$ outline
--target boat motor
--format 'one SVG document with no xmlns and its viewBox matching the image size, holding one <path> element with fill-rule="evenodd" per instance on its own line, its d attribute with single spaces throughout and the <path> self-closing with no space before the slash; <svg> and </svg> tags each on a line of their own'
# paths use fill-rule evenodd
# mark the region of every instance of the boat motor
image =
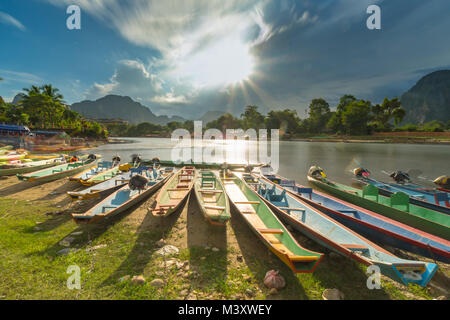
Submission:
<svg viewBox="0 0 450 320">
<path fill-rule="evenodd" d="M 131 157 L 132 162 L 131 160 L 131 162 L 136 166 L 142 162 L 141 156 L 137 154 L 133 154 Z"/>
<path fill-rule="evenodd" d="M 394 171 L 390 176 L 396 183 L 403 184 L 411 181 L 411 180 L 408 174 L 402 171 Z"/>
<path fill-rule="evenodd" d="M 441 187 L 446 189 L 450 189 L 450 176 L 443 176 L 439 177 L 433 181 L 435 184 Z"/>
<path fill-rule="evenodd" d="M 113 156 L 112 160 L 113 164 L 113 166 L 117 166 L 120 162 L 121 160 L 120 156 L 116 155 L 117 156 Z"/>
<path fill-rule="evenodd" d="M 129 187 L 131 190 L 144 189 L 144 188 L 149 181 L 147 178 L 141 175 L 136 175 L 132 177 L 129 182 Z"/>
<path fill-rule="evenodd" d="M 88 160 L 96 160 L 97 158 L 98 157 L 94 154 L 89 154 L 88 156 Z"/>
<path fill-rule="evenodd" d="M 161 167 L 160 160 L 160 159 L 156 157 L 152 159 L 151 164 L 152 162 L 152 167 L 156 169 L 159 169 Z"/>
<path fill-rule="evenodd" d="M 355 168 L 353 171 L 354 175 L 357 177 L 361 177 L 368 178 L 370 175 L 371 174 L 369 170 L 362 168 Z"/>
<path fill-rule="evenodd" d="M 317 166 L 312 166 L 309 170 L 308 175 L 316 179 L 320 180 L 327 177 L 323 169 Z"/>
</svg>

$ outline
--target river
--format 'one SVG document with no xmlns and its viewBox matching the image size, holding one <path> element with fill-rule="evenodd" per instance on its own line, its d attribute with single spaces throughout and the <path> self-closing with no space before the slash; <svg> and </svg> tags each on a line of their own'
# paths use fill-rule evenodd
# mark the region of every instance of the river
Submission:
<svg viewBox="0 0 450 320">
<path fill-rule="evenodd" d="M 317 165 L 323 168 L 330 179 L 346 184 L 350 184 L 354 181 L 351 169 L 360 166 L 370 170 L 373 176 L 377 179 L 387 181 L 391 180 L 384 172 L 399 170 L 420 169 L 422 173 L 417 181 L 425 185 L 432 186 L 432 180 L 439 176 L 450 174 L 450 145 L 402 144 L 306 142 L 300 141 L 279 141 L 279 174 L 295 180 L 304 185 L 308 184 L 306 175 L 311 165 Z M 171 160 L 173 150 L 177 143 L 167 138 L 120 138 L 130 142 L 128 143 L 103 145 L 91 151 L 102 155 L 104 159 L 110 160 L 114 155 L 119 155 L 123 161 L 129 161 L 131 154 L 137 153 L 147 160 L 157 157 L 163 160 Z M 246 141 L 219 141 L 215 143 L 219 152 L 216 160 L 226 158 L 228 163 L 248 163 L 249 154 L 244 154 L 245 150 L 257 151 L 256 143 L 250 143 Z M 193 147 L 188 147 L 182 150 L 193 154 Z M 211 146 L 215 142 L 210 143 L 204 142 L 201 147 Z M 272 163 L 274 163 L 276 157 L 272 157 Z M 224 157 L 219 153 L 224 152 Z"/>
</svg>

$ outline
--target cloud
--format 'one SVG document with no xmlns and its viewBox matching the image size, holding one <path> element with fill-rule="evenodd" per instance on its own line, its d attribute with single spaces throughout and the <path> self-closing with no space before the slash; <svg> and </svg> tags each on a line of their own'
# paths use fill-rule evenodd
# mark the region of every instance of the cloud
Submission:
<svg viewBox="0 0 450 320">
<path fill-rule="evenodd" d="M 3 83 L 10 82 L 18 82 L 35 85 L 43 82 L 43 79 L 38 76 L 29 73 L 13 71 L 0 69 L 0 75 L 3 79 Z"/>
<path fill-rule="evenodd" d="M 17 28 L 22 31 L 25 31 L 26 29 L 24 25 L 19 21 L 10 15 L 4 12 L 1 12 L 0 10 L 0 22 L 5 24 L 13 26 Z"/>
</svg>

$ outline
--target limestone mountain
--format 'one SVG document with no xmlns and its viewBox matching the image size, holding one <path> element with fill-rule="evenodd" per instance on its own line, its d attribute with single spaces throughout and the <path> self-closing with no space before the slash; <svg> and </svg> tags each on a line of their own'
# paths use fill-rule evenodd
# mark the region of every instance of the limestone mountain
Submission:
<svg viewBox="0 0 450 320">
<path fill-rule="evenodd" d="M 95 101 L 88 100 L 72 104 L 71 109 L 81 114 L 86 118 L 99 119 L 123 119 L 132 124 L 136 124 L 144 122 L 149 122 L 154 124 L 165 125 L 169 122 L 173 121 L 184 122 L 184 118 L 176 116 L 171 117 L 165 116 L 156 116 L 148 107 L 144 106 L 140 103 L 133 100 L 129 96 L 108 95 Z"/>
<path fill-rule="evenodd" d="M 401 102 L 407 113 L 403 123 L 422 123 L 434 120 L 446 121 L 450 121 L 450 70 L 442 70 L 428 74 L 417 82 L 417 84 L 401 96 Z"/>
</svg>

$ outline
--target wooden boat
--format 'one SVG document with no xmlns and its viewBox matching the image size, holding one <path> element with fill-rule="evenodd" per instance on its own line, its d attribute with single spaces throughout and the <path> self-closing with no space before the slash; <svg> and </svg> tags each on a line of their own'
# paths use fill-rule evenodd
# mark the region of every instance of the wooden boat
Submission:
<svg viewBox="0 0 450 320">
<path fill-rule="evenodd" d="M 229 200 L 222 183 L 221 179 L 212 171 L 200 171 L 194 185 L 194 190 L 196 197 L 198 203 L 202 213 L 204 216 L 212 225 L 225 226 L 228 221 L 231 217 L 230 212 Z"/>
<path fill-rule="evenodd" d="M 102 161 L 97 163 L 97 165 L 91 167 L 70 177 L 69 180 L 73 182 L 77 182 L 82 183 L 83 181 L 87 181 L 93 177 L 97 176 L 100 173 L 110 169 L 113 165 L 113 162 L 109 161 Z"/>
<path fill-rule="evenodd" d="M 450 198 L 448 193 L 431 189 L 419 188 L 412 186 L 399 184 L 379 182 L 368 175 L 356 175 L 358 180 L 365 185 L 371 185 L 379 189 L 379 194 L 389 197 L 398 192 L 402 192 L 408 195 L 410 203 L 418 206 L 441 212 L 446 214 L 450 214 Z"/>
<path fill-rule="evenodd" d="M 117 165 L 110 168 L 100 172 L 97 174 L 85 180 L 81 180 L 81 184 L 85 186 L 92 186 L 97 184 L 108 180 L 120 174 L 120 170 L 118 165 Z"/>
<path fill-rule="evenodd" d="M 242 216 L 249 226 L 255 233 L 261 241 L 295 273 L 312 273 L 322 258 L 323 254 L 311 251 L 300 246 L 294 238 L 284 226 L 265 202 L 259 196 L 256 192 L 252 189 L 239 177 L 240 173 L 235 173 L 233 176 L 222 178 L 225 189 L 232 205 Z"/>
<path fill-rule="evenodd" d="M 25 158 L 25 159 L 40 160 L 46 160 L 61 157 L 68 157 L 67 155 L 59 154 L 48 154 L 44 155 L 38 154 L 28 154 Z"/>
<path fill-rule="evenodd" d="M 83 214 L 72 214 L 73 220 L 78 224 L 91 224 L 116 215 L 123 212 L 144 200 L 160 188 L 173 174 L 173 172 L 168 173 L 164 170 L 148 169 L 146 167 L 146 176 L 149 180 L 142 188 L 136 189 L 130 188 L 129 184 L 126 184 L 112 194 L 87 212 Z"/>
<path fill-rule="evenodd" d="M 289 224 L 297 230 L 318 243 L 346 257 L 354 260 L 367 266 L 375 265 L 379 267 L 382 274 L 400 283 L 407 285 L 411 282 L 425 287 L 439 267 L 436 264 L 419 261 L 411 261 L 399 258 L 338 222 L 332 219 L 287 190 L 267 179 L 261 178 L 257 178 L 257 191 L 259 195 L 279 217 L 282 221 Z"/>
<path fill-rule="evenodd" d="M 411 252 L 432 259 L 441 261 L 446 263 L 450 263 L 450 242 L 446 240 L 388 218 L 376 213 L 357 206 L 334 197 L 300 185 L 279 175 L 267 174 L 263 177 L 295 195 L 305 202 L 337 221 L 370 240 L 385 244 Z"/>
<path fill-rule="evenodd" d="M 64 160 L 64 158 L 55 158 L 55 159 L 36 161 L 23 163 L 14 165 L 6 166 L 2 166 L 0 169 L 0 176 L 11 176 L 19 174 L 23 174 L 32 172 L 47 168 L 53 167 L 61 164 Z"/>
<path fill-rule="evenodd" d="M 249 167 L 249 166 L 253 168 L 262 166 L 262 164 L 255 164 L 251 165 L 245 164 L 238 164 L 216 163 L 208 163 L 204 162 L 200 163 L 195 163 L 191 161 L 183 162 L 176 162 L 168 160 L 161 160 L 157 159 L 147 160 L 141 162 L 146 165 L 153 165 L 155 162 L 162 166 L 171 167 L 177 167 L 194 166 L 198 169 L 202 169 L 219 170 L 226 168 L 230 170 L 234 170 Z"/>
<path fill-rule="evenodd" d="M 2 155 L 0 155 L 0 161 L 8 162 L 8 161 L 25 159 L 27 153 L 20 153 L 15 152 L 11 153 L 6 153 Z"/>
<path fill-rule="evenodd" d="M 185 203 L 193 187 L 196 176 L 196 171 L 195 167 L 186 166 L 173 175 L 162 188 L 156 199 L 156 207 L 153 209 L 149 209 L 154 216 L 162 217 L 166 217 L 175 212 Z"/>
<path fill-rule="evenodd" d="M 331 181 L 321 175 L 314 174 L 308 173 L 309 182 L 327 192 L 356 205 L 378 213 L 392 219 L 432 234 L 447 240 L 450 240 L 450 217 L 446 214 L 421 207 L 409 203 L 409 197 L 405 194 L 400 192 L 395 194 L 390 197 L 380 196 L 377 187 L 369 185 L 365 186 L 363 190 L 357 189 Z"/>
<path fill-rule="evenodd" d="M 43 182 L 47 182 L 56 180 L 70 176 L 77 173 L 85 170 L 91 167 L 96 165 L 100 156 L 96 156 L 96 158 L 91 157 L 81 161 L 70 163 L 63 164 L 53 167 L 45 169 L 22 175 L 21 173 L 17 175 L 18 179 L 22 181 L 37 182 L 35 181 Z"/>
</svg>

